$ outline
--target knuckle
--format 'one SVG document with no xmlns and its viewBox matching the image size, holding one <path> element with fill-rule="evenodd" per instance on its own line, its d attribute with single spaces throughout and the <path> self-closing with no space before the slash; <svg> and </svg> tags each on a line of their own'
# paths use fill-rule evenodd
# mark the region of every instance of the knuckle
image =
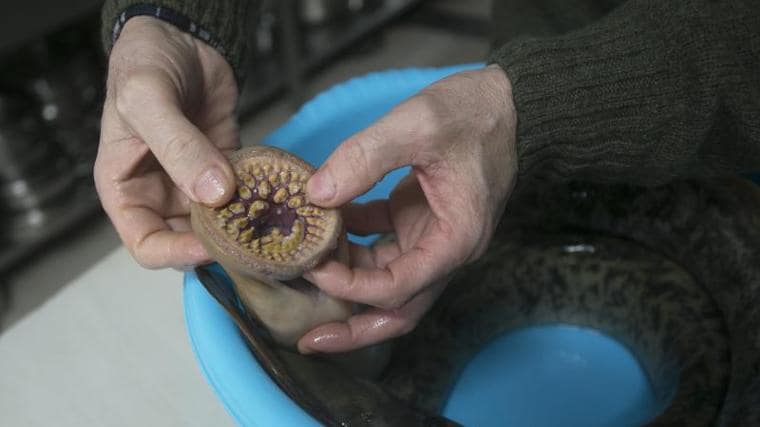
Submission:
<svg viewBox="0 0 760 427">
<path fill-rule="evenodd" d="M 445 128 L 446 124 L 446 115 L 438 95 L 432 90 L 429 89 L 422 92 L 413 98 L 410 108 L 417 124 L 415 131 L 416 135 L 420 140 L 429 141 L 435 138 L 441 134 Z"/>
<path fill-rule="evenodd" d="M 148 247 L 145 243 L 145 239 L 139 239 L 131 245 L 128 245 L 128 249 L 135 260 L 141 267 L 153 270 L 165 267 L 164 262 L 163 264 Z"/>
<path fill-rule="evenodd" d="M 460 239 L 462 243 L 454 262 L 458 265 L 462 265 L 476 260 L 482 256 L 490 242 L 490 235 L 482 230 L 472 227 L 462 235 Z"/>
<path fill-rule="evenodd" d="M 134 73 L 125 79 L 118 89 L 115 98 L 115 107 L 119 114 L 123 116 L 132 114 L 140 109 L 146 103 L 146 99 L 156 92 L 157 86 L 157 82 L 155 78 L 145 73 Z"/>
<path fill-rule="evenodd" d="M 199 158 L 193 149 L 192 141 L 180 132 L 174 132 L 166 136 L 160 145 L 160 157 L 161 162 L 166 165 L 170 166 L 181 161 L 182 157 Z"/>
<path fill-rule="evenodd" d="M 412 319 L 404 318 L 399 321 L 397 332 L 397 336 L 402 336 L 410 333 L 416 328 L 417 322 Z"/>
<path fill-rule="evenodd" d="M 104 167 L 102 158 L 98 156 L 95 160 L 92 171 L 93 179 L 97 193 L 100 194 L 105 190 L 106 180 L 105 176 L 106 170 Z"/>
<path fill-rule="evenodd" d="M 146 255 L 144 251 L 140 250 L 140 246 L 137 247 L 130 251 L 132 256 L 139 265 L 144 268 L 154 270 L 159 268 L 158 262 L 157 264 L 154 259 Z"/>
<path fill-rule="evenodd" d="M 375 139 L 371 132 L 363 135 L 361 139 L 350 139 L 347 143 L 344 152 L 344 158 L 340 166 L 349 168 L 351 175 L 361 179 L 354 182 L 366 181 L 371 178 L 371 169 L 372 165 L 369 158 L 367 144 L 372 144 Z"/>
<path fill-rule="evenodd" d="M 402 296 L 390 296 L 380 301 L 378 307 L 387 310 L 398 310 L 402 308 L 406 303 L 409 299 Z"/>
<path fill-rule="evenodd" d="M 361 139 L 352 139 L 348 142 L 345 153 L 346 159 L 351 166 L 357 170 L 364 169 L 368 164 L 367 152 L 365 147 L 367 139 L 368 140 L 372 141 L 374 138 L 372 134 L 368 133 Z"/>
</svg>

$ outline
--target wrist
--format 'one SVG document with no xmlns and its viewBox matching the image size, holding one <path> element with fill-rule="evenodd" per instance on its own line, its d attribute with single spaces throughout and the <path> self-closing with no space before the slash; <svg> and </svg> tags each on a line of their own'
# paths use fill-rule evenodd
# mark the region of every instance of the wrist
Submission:
<svg viewBox="0 0 760 427">
<path fill-rule="evenodd" d="M 243 81 L 247 33 L 250 24 L 248 11 L 250 2 L 246 0 L 227 0 L 191 2 L 179 0 L 109 0 L 104 3 L 102 14 L 102 39 L 106 54 L 110 55 L 113 46 L 120 38 L 126 26 L 133 26 L 134 19 L 143 20 L 147 17 L 160 21 L 202 43 L 194 43 L 198 46 L 208 45 L 229 63 L 239 84 Z"/>
<path fill-rule="evenodd" d="M 513 97 L 513 88 L 510 80 L 503 68 L 496 64 L 492 64 L 484 68 L 489 78 L 492 93 L 496 96 L 496 105 L 497 111 L 504 113 L 507 117 L 508 123 L 516 123 L 516 110 Z"/>
<path fill-rule="evenodd" d="M 117 18 L 115 21 L 112 34 L 112 43 L 116 42 L 123 31 L 129 26 L 135 26 L 134 22 L 149 23 L 153 25 L 160 24 L 191 35 L 200 40 L 206 43 L 218 51 L 223 57 L 226 53 L 224 46 L 206 29 L 201 25 L 179 12 L 171 8 L 149 4 L 133 4 L 125 9 Z"/>
<path fill-rule="evenodd" d="M 499 95 L 504 99 L 509 99 L 510 103 L 512 99 L 512 87 L 511 82 L 503 68 L 496 64 L 491 64 L 484 68 L 484 70 L 491 79 L 494 88 L 498 95 Z"/>
<path fill-rule="evenodd" d="M 153 73 L 159 72 L 172 77 L 172 81 L 179 77 L 176 72 L 190 70 L 196 62 L 197 52 L 195 40 L 188 34 L 184 33 L 171 25 L 158 19 L 148 16 L 136 16 L 127 21 L 123 27 L 119 37 L 115 42 L 109 57 L 109 80 L 113 77 L 119 77 L 120 84 L 124 83 L 123 79 L 131 75 L 149 70 Z"/>
<path fill-rule="evenodd" d="M 175 36 L 183 33 L 171 24 L 152 16 L 134 16 L 123 24 L 117 36 L 114 40 L 114 44 L 118 43 L 121 39 L 126 39 L 133 36 L 135 34 L 150 34 L 159 31 L 163 34 L 168 35 Z"/>
<path fill-rule="evenodd" d="M 484 69 L 486 80 L 488 86 L 485 92 L 491 100 L 491 110 L 495 115 L 495 120 L 499 123 L 506 127 L 506 141 L 508 145 L 515 146 L 517 115 L 513 95 L 511 81 L 503 68 L 496 64 L 491 64 Z"/>
</svg>

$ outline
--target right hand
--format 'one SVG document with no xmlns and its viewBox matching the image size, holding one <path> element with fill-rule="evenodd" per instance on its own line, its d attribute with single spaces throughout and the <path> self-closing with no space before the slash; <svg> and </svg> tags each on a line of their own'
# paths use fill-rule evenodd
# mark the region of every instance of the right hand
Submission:
<svg viewBox="0 0 760 427">
<path fill-rule="evenodd" d="M 189 206 L 190 200 L 212 206 L 223 205 L 233 196 L 235 183 L 232 168 L 223 153 L 238 148 L 240 144 L 236 117 L 237 87 L 232 69 L 223 57 L 210 46 L 170 25 L 152 17 L 134 17 L 126 23 L 110 54 L 106 97 L 103 110 L 99 148 L 94 170 L 95 184 L 103 206 L 125 245 L 140 264 L 149 268 L 184 268 L 209 261 L 209 256 L 189 227 Z"/>
<path fill-rule="evenodd" d="M 432 84 L 396 107 L 374 124 L 342 142 L 308 182 L 307 191 L 311 202 L 324 207 L 339 207 L 367 191 L 389 172 L 402 166 L 411 166 L 411 173 L 398 184 L 388 198 L 346 208 L 344 214 L 345 228 L 357 234 L 393 234 L 396 240 L 368 247 L 351 246 L 350 266 L 330 259 L 306 273 L 305 277 L 329 295 L 372 306 L 342 322 L 333 322 L 318 326 L 300 338 L 298 347 L 301 352 L 344 352 L 377 343 L 410 332 L 443 290 L 455 269 L 473 261 L 483 254 L 503 213 L 517 176 L 516 128 L 517 118 L 510 79 L 498 65 L 491 65 L 486 68 L 457 73 Z"/>
</svg>

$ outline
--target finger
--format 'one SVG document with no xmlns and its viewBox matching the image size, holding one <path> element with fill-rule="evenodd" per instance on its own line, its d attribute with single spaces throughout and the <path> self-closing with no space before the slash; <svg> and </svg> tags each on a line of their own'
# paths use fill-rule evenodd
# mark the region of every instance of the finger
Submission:
<svg viewBox="0 0 760 427">
<path fill-rule="evenodd" d="M 420 126 L 430 126 L 426 122 L 427 108 L 425 103 L 414 98 L 397 107 L 375 124 L 351 137 L 339 145 L 326 161 L 310 179 L 307 185 L 307 192 L 310 199 L 316 203 L 326 207 L 334 207 L 342 205 L 368 190 L 387 173 L 402 166 L 416 164 L 416 157 L 421 152 L 419 143 L 425 140 L 425 132 L 420 132 Z"/>
<path fill-rule="evenodd" d="M 174 217 L 166 218 L 165 221 L 169 229 L 176 232 L 187 232 L 192 231 L 192 228 L 189 216 L 184 216 L 180 217 Z"/>
<path fill-rule="evenodd" d="M 120 204 L 120 208 L 137 206 L 146 208 L 157 213 L 161 217 L 165 218 L 179 216 L 188 216 L 190 209 L 188 197 L 171 183 L 169 178 L 164 172 L 156 171 L 131 178 L 118 184 L 119 198 L 115 202 Z M 102 202 L 110 205 L 114 198 L 103 195 Z"/>
<path fill-rule="evenodd" d="M 186 224 L 189 207 L 188 197 L 178 189 L 174 185 L 158 165 L 145 144 L 133 135 L 119 118 L 112 101 L 105 103 L 101 129 L 101 140 L 93 173 L 97 191 L 103 207 L 126 246 L 140 264 L 150 268 L 174 267 L 179 268 L 208 262 L 209 258 L 205 250 Z M 164 221 L 164 216 L 170 220 Z"/>
<path fill-rule="evenodd" d="M 155 210 L 144 205 L 128 206 L 115 206 L 112 197 L 101 197 L 105 209 L 121 239 L 137 261 L 146 268 L 161 268 L 168 267 L 181 268 L 207 262 L 210 258 L 191 229 L 187 212 L 186 205 L 177 209 L 177 213 L 168 212 L 169 218 L 164 220 Z"/>
<path fill-rule="evenodd" d="M 457 239 L 447 237 L 446 233 L 439 231 L 433 231 L 428 233 L 412 248 L 402 253 L 382 268 L 365 268 L 359 267 L 351 268 L 334 260 L 330 260 L 309 271 L 309 280 L 325 292 L 335 297 L 387 309 L 392 309 L 400 307 L 421 290 L 433 282 L 442 278 L 463 262 L 466 256 L 458 246 L 450 243 Z"/>
<path fill-rule="evenodd" d="M 420 294 L 399 310 L 387 310 L 372 308 L 362 313 L 352 316 L 344 322 L 334 322 L 318 326 L 305 334 L 297 343 L 298 348 L 301 353 L 323 352 L 328 353 L 349 351 L 374 344 L 403 335 L 411 331 L 418 323 L 420 319 L 430 307 L 440 291 L 436 288 Z"/>
<path fill-rule="evenodd" d="M 119 90 L 116 97 L 116 107 L 121 117 L 127 124 L 148 146 L 171 178 L 192 200 L 214 206 L 221 205 L 231 197 L 234 189 L 234 175 L 228 161 L 217 147 L 194 125 L 187 118 L 180 107 L 179 96 L 170 81 L 155 74 L 138 74 L 131 77 Z"/>
<path fill-rule="evenodd" d="M 356 268 L 372 269 L 373 268 L 385 268 L 389 262 L 398 257 L 400 250 L 396 242 L 386 244 L 376 245 L 369 247 L 353 243 L 349 243 L 349 251 L 352 266 Z M 306 271 L 303 276 L 308 280 L 311 280 L 310 271 Z"/>
<path fill-rule="evenodd" d="M 348 231 L 354 234 L 364 236 L 377 233 L 388 233 L 393 232 L 393 226 L 390 215 L 390 210 L 388 200 L 376 200 L 363 204 L 352 203 L 342 209 L 344 223 Z"/>
<path fill-rule="evenodd" d="M 120 215 L 111 216 L 113 224 L 125 245 L 140 265 L 147 268 L 182 268 L 207 262 L 211 259 L 200 242 L 192 231 L 175 231 L 170 228 L 169 224 L 149 209 L 141 207 L 126 208 Z"/>
</svg>

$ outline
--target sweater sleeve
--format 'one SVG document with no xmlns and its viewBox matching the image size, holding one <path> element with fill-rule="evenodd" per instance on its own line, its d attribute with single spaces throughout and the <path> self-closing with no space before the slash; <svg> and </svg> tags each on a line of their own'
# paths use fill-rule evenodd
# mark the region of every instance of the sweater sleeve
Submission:
<svg viewBox="0 0 760 427">
<path fill-rule="evenodd" d="M 244 75 L 244 59 L 247 37 L 247 28 L 250 24 L 248 10 L 252 0 L 215 0 L 211 1 L 201 0 L 106 0 L 102 9 L 101 35 L 106 54 L 108 55 L 121 27 L 125 12 L 141 6 L 157 6 L 169 12 L 171 16 L 182 17 L 188 21 L 188 28 L 180 28 L 186 31 L 192 29 L 193 35 L 198 36 L 220 52 L 231 65 L 239 83 Z"/>
<path fill-rule="evenodd" d="M 561 36 L 513 40 L 493 51 L 490 61 L 503 67 L 512 83 L 518 122 L 517 139 L 520 176 L 538 176 L 550 179 L 581 179 L 603 182 L 621 181 L 651 185 L 682 177 L 702 177 L 721 172 L 760 170 L 760 9 L 749 0 L 686 0 L 682 1 L 630 0 L 595 23 Z"/>
</svg>

